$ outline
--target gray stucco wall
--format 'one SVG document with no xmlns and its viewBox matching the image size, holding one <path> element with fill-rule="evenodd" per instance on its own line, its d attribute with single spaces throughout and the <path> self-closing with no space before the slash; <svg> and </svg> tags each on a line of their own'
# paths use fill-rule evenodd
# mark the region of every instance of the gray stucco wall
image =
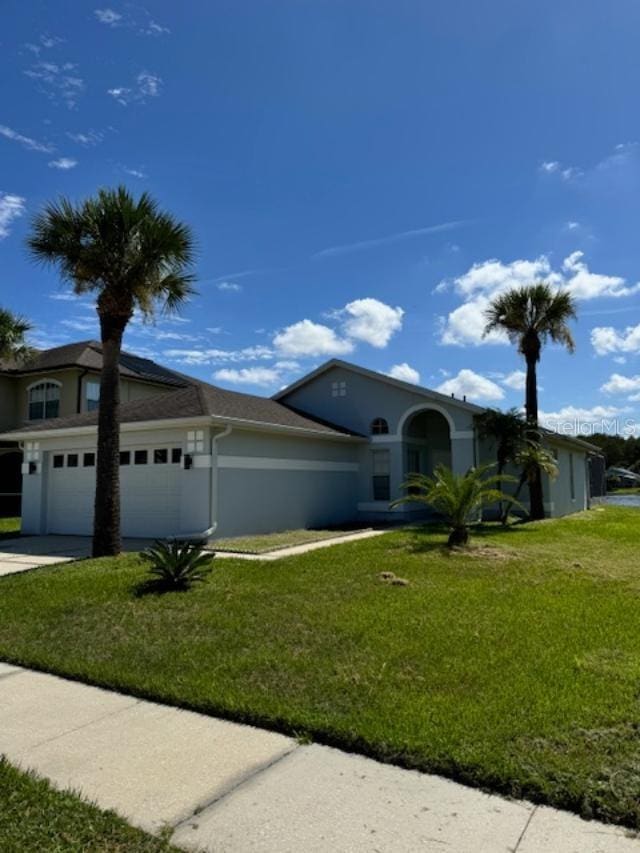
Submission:
<svg viewBox="0 0 640 853">
<path fill-rule="evenodd" d="M 360 444 L 245 431 L 235 431 L 219 441 L 217 460 L 217 506 L 215 512 L 218 523 L 216 537 L 221 537 L 332 525 L 356 520 Z"/>
<path fill-rule="evenodd" d="M 369 435 L 371 423 L 376 417 L 383 417 L 388 421 L 390 433 L 397 434 L 401 419 L 411 407 L 429 405 L 426 396 L 337 366 L 287 395 L 282 401 L 289 405 L 365 435 Z M 448 413 L 455 431 L 467 431 L 473 429 L 473 413 L 457 402 L 441 395 L 434 394 L 430 401 L 433 406 L 440 406 Z M 346 382 L 346 396 L 332 396 L 333 382 Z"/>
</svg>

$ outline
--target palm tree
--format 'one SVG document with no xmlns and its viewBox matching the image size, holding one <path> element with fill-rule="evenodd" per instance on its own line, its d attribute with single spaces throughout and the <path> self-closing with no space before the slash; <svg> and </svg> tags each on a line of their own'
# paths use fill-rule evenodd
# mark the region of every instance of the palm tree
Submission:
<svg viewBox="0 0 640 853">
<path fill-rule="evenodd" d="M 538 404 L 537 367 L 543 345 L 549 340 L 564 346 L 572 353 L 576 347 L 567 322 L 577 316 L 573 297 L 567 291 L 557 291 L 544 282 L 534 284 L 512 289 L 496 297 L 491 303 L 485 314 L 487 320 L 485 334 L 495 330 L 505 331 L 512 342 L 518 344 L 519 352 L 524 356 L 526 363 L 526 391 L 525 408 L 529 437 L 534 441 L 538 440 Z M 530 499 L 530 515 L 532 519 L 544 518 L 544 508 L 541 475 L 539 469 L 529 483 Z"/>
<path fill-rule="evenodd" d="M 392 503 L 392 507 L 411 502 L 423 503 L 432 507 L 443 516 L 451 531 L 447 543 L 450 548 L 463 546 L 467 544 L 469 536 L 469 525 L 477 518 L 483 507 L 496 502 L 508 500 L 517 504 L 516 498 L 511 498 L 498 488 L 499 481 L 517 482 L 516 478 L 505 475 L 495 475 L 485 476 L 495 465 L 490 464 L 471 469 L 465 475 L 456 475 L 447 466 L 439 465 L 435 468 L 433 477 L 422 474 L 410 474 L 402 487 L 408 493 Z"/>
<path fill-rule="evenodd" d="M 502 475 L 508 463 L 515 460 L 517 454 L 521 448 L 526 436 L 526 421 L 518 409 L 512 408 L 505 412 L 498 409 L 489 408 L 475 418 L 479 438 L 490 438 L 495 440 L 497 465 L 496 473 L 498 477 Z M 500 501 L 499 512 L 503 519 L 503 505 Z M 497 487 L 502 488 L 500 481 Z"/>
<path fill-rule="evenodd" d="M 93 544 L 93 556 L 116 555 L 120 550 L 119 428 L 120 412 L 119 364 L 123 334 L 136 309 L 149 318 L 158 306 L 167 313 L 180 309 L 192 291 L 193 276 L 187 272 L 193 260 L 194 242 L 190 229 L 159 209 L 157 203 L 145 192 L 137 200 L 122 186 L 114 190 L 101 189 L 96 196 L 76 205 L 64 198 L 49 204 L 35 217 L 27 245 L 35 260 L 57 267 L 62 279 L 70 283 L 77 294 L 92 293 L 96 295 L 96 306 L 100 327 L 103 363 L 100 389 Z"/>
<path fill-rule="evenodd" d="M 33 349 L 27 344 L 25 339 L 28 332 L 32 330 L 32 325 L 25 319 L 12 313 L 8 310 L 0 307 L 0 360 L 9 360 L 19 363 L 25 363 L 33 354 Z"/>
<path fill-rule="evenodd" d="M 543 447 L 539 440 L 535 440 L 528 438 L 516 454 L 514 460 L 521 470 L 517 488 L 514 494 L 515 503 L 519 503 L 517 499 L 525 483 L 531 485 L 541 472 L 545 473 L 549 478 L 554 479 L 558 476 L 559 468 L 553 453 Z M 513 504 L 510 498 L 501 517 L 502 524 L 506 524 L 507 518 Z"/>
</svg>

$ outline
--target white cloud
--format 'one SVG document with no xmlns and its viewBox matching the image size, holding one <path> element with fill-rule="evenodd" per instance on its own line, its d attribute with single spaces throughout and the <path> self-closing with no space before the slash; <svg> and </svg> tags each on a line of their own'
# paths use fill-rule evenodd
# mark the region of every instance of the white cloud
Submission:
<svg viewBox="0 0 640 853">
<path fill-rule="evenodd" d="M 39 61 L 23 72 L 28 77 L 37 82 L 42 92 L 55 103 L 62 102 L 71 110 L 75 107 L 79 98 L 83 93 L 86 87 L 83 79 L 75 72 L 76 66 L 72 63 L 67 62 L 60 64 L 49 62 Z"/>
<path fill-rule="evenodd" d="M 560 169 L 560 165 L 559 161 L 543 161 L 540 165 L 540 171 L 549 174 L 555 173 Z"/>
<path fill-rule="evenodd" d="M 625 279 L 619 276 L 604 275 L 590 272 L 587 265 L 583 260 L 584 252 L 576 251 L 563 260 L 562 269 L 564 276 L 563 286 L 578 300 L 586 300 L 604 297 L 620 298 L 632 295 L 640 290 L 640 284 L 628 286 Z"/>
<path fill-rule="evenodd" d="M 275 335 L 273 343 L 277 350 L 284 355 L 299 356 L 334 356 L 347 354 L 353 351 L 354 346 L 351 341 L 340 338 L 334 330 L 325 325 L 315 323 L 307 319 L 305 319 L 287 327 Z"/>
<path fill-rule="evenodd" d="M 174 362 L 187 365 L 199 365 L 232 363 L 237 362 L 267 360 L 273 358 L 274 354 L 270 347 L 260 346 L 252 346 L 237 350 L 227 350 L 211 348 L 171 349 L 165 350 L 163 355 Z"/>
<path fill-rule="evenodd" d="M 510 373 L 501 380 L 502 384 L 511 389 L 520 391 L 525 389 L 526 377 L 526 373 L 521 370 L 515 370 Z"/>
<path fill-rule="evenodd" d="M 37 56 L 40 54 L 43 48 L 48 49 L 52 48 L 63 42 L 63 39 L 55 36 L 51 36 L 47 34 L 41 34 L 38 40 L 39 44 L 28 43 L 24 46 Z"/>
<path fill-rule="evenodd" d="M 93 332 L 98 330 L 98 323 L 97 318 L 82 318 L 80 317 L 75 319 L 64 319 L 60 321 L 60 324 L 75 331 L 86 332 Z"/>
<path fill-rule="evenodd" d="M 116 87 L 107 90 L 107 93 L 113 97 L 117 102 L 125 106 L 136 102 L 143 103 L 149 98 L 159 96 L 162 85 L 162 80 L 158 75 L 152 74 L 146 71 L 142 71 L 137 76 L 133 85 L 128 87 Z"/>
<path fill-rule="evenodd" d="M 18 143 L 29 150 L 46 153 L 51 153 L 55 150 L 51 144 L 43 143 L 21 134 L 9 127 L 4 125 L 0 125 L 0 135 L 10 140 Z"/>
<path fill-rule="evenodd" d="M 85 146 L 94 146 L 103 141 L 104 134 L 100 132 L 92 130 L 90 130 L 85 133 L 80 132 L 76 133 L 67 132 L 66 136 L 70 139 L 78 144 Z"/>
<path fill-rule="evenodd" d="M 143 179 L 147 177 L 147 174 L 141 170 L 127 167 L 123 166 L 122 168 L 125 173 L 131 176 L 139 179 Z"/>
<path fill-rule="evenodd" d="M 77 165 L 78 161 L 72 158 L 66 157 L 62 157 L 48 162 L 48 166 L 59 170 L 68 170 L 72 169 Z"/>
<path fill-rule="evenodd" d="M 565 223 L 565 227 L 567 231 L 574 231 L 579 230 L 581 226 L 579 222 L 570 220 Z"/>
<path fill-rule="evenodd" d="M 401 329 L 404 312 L 399 306 L 394 308 L 374 298 L 363 298 L 348 303 L 342 311 L 335 313 L 346 317 L 343 324 L 344 335 L 349 338 L 366 342 L 377 348 L 386 347 L 393 334 Z"/>
<path fill-rule="evenodd" d="M 389 369 L 388 374 L 390 377 L 413 384 L 419 384 L 420 380 L 420 375 L 418 371 L 410 366 L 408 363 L 404 362 L 393 366 Z"/>
<path fill-rule="evenodd" d="M 629 395 L 634 394 L 629 399 L 634 400 L 638 398 L 635 396 L 640 390 L 640 375 L 630 376 L 625 376 L 614 372 L 610 377 L 608 381 L 601 386 L 600 390 L 608 394 Z"/>
<path fill-rule="evenodd" d="M 313 254 L 311 258 L 317 260 L 369 249 L 431 234 L 449 231 L 469 223 L 463 220 L 457 220 L 420 228 L 403 231 L 381 237 L 326 248 Z"/>
<path fill-rule="evenodd" d="M 588 300 L 605 297 L 620 298 L 631 296 L 640 290 L 640 284 L 628 285 L 623 277 L 606 275 L 591 272 L 583 259 L 583 252 L 576 251 L 565 258 L 559 270 L 553 268 L 548 257 L 543 255 L 533 260 L 520 259 L 506 264 L 496 258 L 474 264 L 467 272 L 452 281 L 443 280 L 436 289 L 437 293 L 453 288 L 463 299 L 463 303 L 441 319 L 441 343 L 451 345 L 472 345 L 509 343 L 505 333 L 494 332 L 484 338 L 485 312 L 492 298 L 507 290 L 542 280 L 557 288 L 561 288 L 569 292 L 578 300 Z"/>
<path fill-rule="evenodd" d="M 238 369 L 224 368 L 219 370 L 214 373 L 214 378 L 219 381 L 227 382 L 233 384 L 243 384 L 261 386 L 271 386 L 280 381 L 281 379 L 279 370 L 272 368 L 256 367 Z"/>
<path fill-rule="evenodd" d="M 596 327 L 591 330 L 591 342 L 597 355 L 604 355 L 614 353 L 636 353 L 640 352 L 640 323 L 636 326 L 629 326 L 622 330 L 618 330 L 613 327 Z"/>
<path fill-rule="evenodd" d="M 458 398 L 466 396 L 469 400 L 480 401 L 495 401 L 503 399 L 505 394 L 502 388 L 491 380 L 469 369 L 461 369 L 458 374 L 442 383 L 436 390 L 441 393 L 449 395 L 453 394 Z"/>
<path fill-rule="evenodd" d="M 234 282 L 227 281 L 223 281 L 217 284 L 217 289 L 222 291 L 233 292 L 239 292 L 243 290 L 242 285 Z"/>
<path fill-rule="evenodd" d="M 94 14 L 99 22 L 112 27 L 119 26 L 123 19 L 123 16 L 119 13 L 109 8 L 103 9 L 95 9 Z"/>
<path fill-rule="evenodd" d="M 10 232 L 10 227 L 13 221 L 23 215 L 25 211 L 25 199 L 17 195 L 0 192 L 0 239 L 6 238 Z"/>
<path fill-rule="evenodd" d="M 297 371 L 301 369 L 301 366 L 299 362 L 294 360 L 280 360 L 275 363 L 274 367 L 279 370 L 286 371 Z"/>
<path fill-rule="evenodd" d="M 161 25 L 151 18 L 148 12 L 143 8 L 136 9 L 137 15 L 133 15 L 130 10 L 125 14 L 116 11 L 110 8 L 95 9 L 94 14 L 98 22 L 115 29 L 120 28 L 134 29 L 140 34 L 152 36 L 158 36 L 170 33 L 169 28 Z"/>
</svg>

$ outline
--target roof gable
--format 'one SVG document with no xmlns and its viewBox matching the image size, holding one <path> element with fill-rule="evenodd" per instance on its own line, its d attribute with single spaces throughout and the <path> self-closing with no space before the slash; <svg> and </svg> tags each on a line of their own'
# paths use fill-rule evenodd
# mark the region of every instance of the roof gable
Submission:
<svg viewBox="0 0 640 853">
<path fill-rule="evenodd" d="M 332 369 L 337 367 L 366 377 L 387 385 L 407 391 L 422 396 L 434 402 L 445 403 L 458 406 L 473 414 L 478 414 L 485 411 L 484 407 L 414 384 L 393 378 L 377 371 L 372 370 L 338 359 L 332 359 L 321 365 L 315 370 L 305 375 L 295 382 L 273 395 L 272 400 L 282 401 L 294 391 L 308 384 Z"/>
</svg>

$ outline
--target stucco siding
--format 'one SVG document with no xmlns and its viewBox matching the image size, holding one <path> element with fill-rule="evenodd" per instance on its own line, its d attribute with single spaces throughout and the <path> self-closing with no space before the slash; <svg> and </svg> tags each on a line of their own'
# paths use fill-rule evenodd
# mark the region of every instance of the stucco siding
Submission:
<svg viewBox="0 0 640 853">
<path fill-rule="evenodd" d="M 445 398 L 436 395 L 431 399 L 422 394 L 409 391 L 341 367 L 336 366 L 288 394 L 281 402 L 364 435 L 369 435 L 372 421 L 381 416 L 388 421 L 390 433 L 397 434 L 403 417 L 412 407 L 429 407 L 442 408 L 448 415 L 455 431 L 473 430 L 473 416 L 470 411 Z M 333 382 L 344 383 L 345 396 L 333 396 Z"/>
<path fill-rule="evenodd" d="M 330 525 L 356 520 L 357 514 L 359 459 L 359 444 L 238 431 L 220 440 L 217 459 L 217 507 L 215 513 L 218 524 L 216 536 L 233 536 Z"/>
</svg>

